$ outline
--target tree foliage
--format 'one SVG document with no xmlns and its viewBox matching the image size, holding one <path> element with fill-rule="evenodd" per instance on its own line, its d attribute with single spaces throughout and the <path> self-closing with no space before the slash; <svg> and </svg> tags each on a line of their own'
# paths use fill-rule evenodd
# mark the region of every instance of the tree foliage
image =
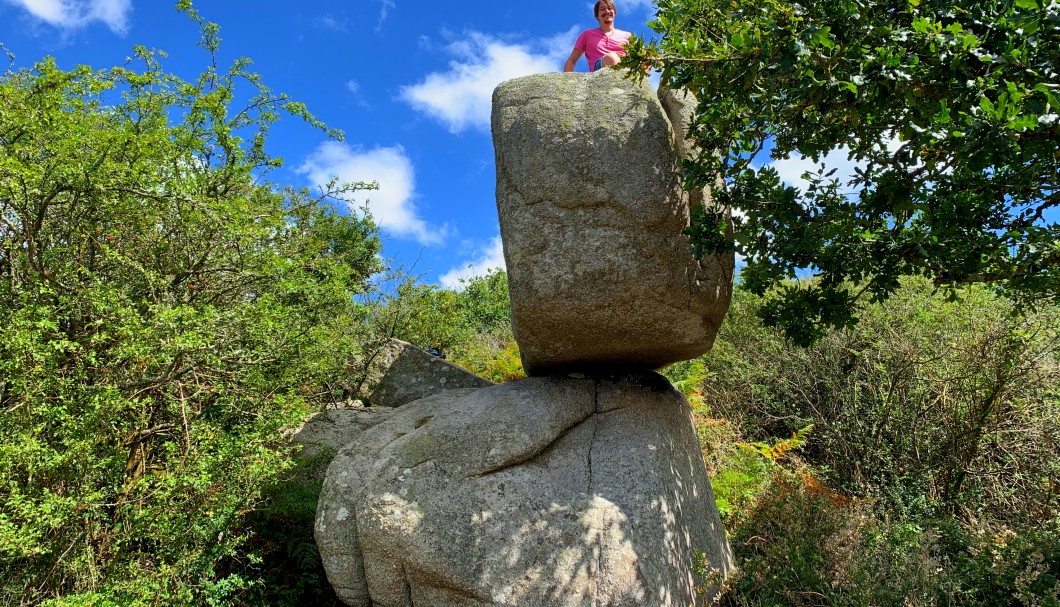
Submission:
<svg viewBox="0 0 1060 607">
<path fill-rule="evenodd" d="M 398 276 L 396 286 L 379 294 L 379 301 L 371 307 L 371 327 L 381 340 L 397 338 L 421 347 L 435 349 L 447 355 L 449 360 L 493 381 L 502 382 L 524 377 L 517 345 L 512 333 L 509 295 L 506 272 L 494 270 L 482 275 L 461 279 L 460 289 L 447 289 L 420 283 L 414 278 Z"/>
<path fill-rule="evenodd" d="M 264 149 L 269 127 L 283 112 L 317 123 L 304 107 L 266 89 L 242 59 L 226 70 L 216 66 L 217 27 L 200 21 L 210 66 L 191 83 L 163 71 L 159 54 L 137 47 L 133 63 L 109 70 L 61 69 L 50 59 L 0 76 L 0 602 L 5 604 L 94 605 L 218 604 L 252 584 L 254 556 L 244 551 L 245 518 L 257 505 L 267 484 L 290 463 L 279 442 L 281 428 L 328 399 L 327 382 L 356 346 L 350 335 L 365 315 L 355 299 L 378 264 L 379 242 L 372 222 L 335 212 L 327 203 L 366 184 L 332 185 L 320 194 L 274 186 L 264 176 L 281 163 Z"/>
<path fill-rule="evenodd" d="M 829 0 L 658 0 L 658 13 L 650 26 L 663 36 L 657 44 L 635 40 L 625 65 L 661 67 L 663 85 L 691 90 L 700 101 L 690 132 L 704 152 L 687 163 L 687 187 L 705 187 L 720 173 L 727 185 L 715 196 L 722 205 L 701 215 L 691 231 L 696 248 L 706 252 L 736 249 L 744 258 L 743 285 L 759 295 L 776 286 L 784 295 L 762 311 L 768 323 L 783 325 L 789 336 L 804 345 L 821 336 L 825 328 L 852 324 L 858 299 L 883 300 L 896 290 L 901 275 L 924 275 L 946 290 L 977 281 L 993 283 L 1023 303 L 1060 299 L 1060 72 L 1060 7 L 1044 0 Z M 828 152 L 846 153 L 858 168 L 845 183 L 825 164 L 803 176 L 810 184 L 803 191 L 784 184 L 758 153 L 768 151 L 773 160 L 800 154 L 819 163 Z M 803 285 L 785 282 L 808 269 L 817 279 Z M 730 214 L 736 231 L 725 232 Z"/>
</svg>

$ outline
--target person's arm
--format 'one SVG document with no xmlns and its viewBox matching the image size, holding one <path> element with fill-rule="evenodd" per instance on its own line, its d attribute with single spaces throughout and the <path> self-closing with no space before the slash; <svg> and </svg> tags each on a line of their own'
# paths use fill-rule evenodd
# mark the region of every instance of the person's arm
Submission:
<svg viewBox="0 0 1060 607">
<path fill-rule="evenodd" d="M 579 60 L 584 53 L 581 49 L 574 48 L 565 63 L 563 69 L 564 72 L 573 72 L 577 61 Z"/>
</svg>

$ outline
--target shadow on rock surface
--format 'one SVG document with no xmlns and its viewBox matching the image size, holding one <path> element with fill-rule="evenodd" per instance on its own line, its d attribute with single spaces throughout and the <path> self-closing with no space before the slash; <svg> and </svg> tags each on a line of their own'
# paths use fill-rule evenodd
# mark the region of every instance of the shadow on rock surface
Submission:
<svg viewBox="0 0 1060 607">
<path fill-rule="evenodd" d="M 453 391 L 408 404 L 339 452 L 329 469 L 317 513 L 316 535 L 330 580 L 343 600 L 358 607 L 471 606 L 571 607 L 703 605 L 699 590 L 712 597 L 732 560 L 696 440 L 687 403 L 663 378 L 651 373 L 598 378 L 541 377 L 474 390 Z M 702 558 L 721 575 L 713 583 L 696 576 L 694 562 Z"/>
</svg>

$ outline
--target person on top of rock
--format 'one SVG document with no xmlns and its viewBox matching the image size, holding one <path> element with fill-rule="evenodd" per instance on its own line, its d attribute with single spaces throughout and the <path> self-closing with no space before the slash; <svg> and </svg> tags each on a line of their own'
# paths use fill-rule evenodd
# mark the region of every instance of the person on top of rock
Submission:
<svg viewBox="0 0 1060 607">
<path fill-rule="evenodd" d="M 604 67 L 615 66 L 626 53 L 624 47 L 629 41 L 630 33 L 616 28 L 614 24 L 616 13 L 615 5 L 612 0 L 598 0 L 594 6 L 594 15 L 599 23 L 599 27 L 588 29 L 581 33 L 577 40 L 571 53 L 564 65 L 563 72 L 573 72 L 577 61 L 584 54 L 589 65 L 589 71 L 593 72 Z"/>
</svg>

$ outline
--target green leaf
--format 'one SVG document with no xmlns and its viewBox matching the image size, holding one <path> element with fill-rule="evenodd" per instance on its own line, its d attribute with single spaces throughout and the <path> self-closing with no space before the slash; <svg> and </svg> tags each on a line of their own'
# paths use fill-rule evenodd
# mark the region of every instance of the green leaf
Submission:
<svg viewBox="0 0 1060 607">
<path fill-rule="evenodd" d="M 994 104 L 986 97 L 984 96 L 980 98 L 979 107 L 990 116 L 994 116 L 996 111 Z"/>
<path fill-rule="evenodd" d="M 1038 124 L 1038 120 L 1037 116 L 1021 115 L 1013 118 L 1008 124 L 1009 128 L 1016 131 L 1022 131 L 1035 128 Z"/>
<path fill-rule="evenodd" d="M 831 28 L 828 25 L 815 32 L 812 38 L 812 43 L 815 45 L 830 49 L 835 48 L 835 43 L 831 40 L 830 33 Z"/>
<path fill-rule="evenodd" d="M 940 110 L 933 117 L 933 121 L 939 124 L 945 125 L 951 123 L 950 111 L 945 100 L 941 100 L 940 103 Z"/>
</svg>

